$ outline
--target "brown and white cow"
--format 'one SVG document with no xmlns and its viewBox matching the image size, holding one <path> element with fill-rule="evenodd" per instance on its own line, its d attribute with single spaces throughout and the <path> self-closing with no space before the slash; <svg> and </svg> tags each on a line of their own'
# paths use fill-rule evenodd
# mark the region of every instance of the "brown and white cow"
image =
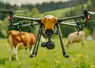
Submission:
<svg viewBox="0 0 95 68">
<path fill-rule="evenodd" d="M 68 44 L 67 42 L 66 46 L 69 47 L 69 44 L 77 43 L 81 42 L 82 44 L 82 46 L 84 46 L 85 34 L 85 32 L 83 31 L 78 32 L 80 33 L 76 32 L 70 33 L 68 36 Z"/>
<path fill-rule="evenodd" d="M 21 46 L 22 44 L 25 48 L 26 50 L 29 46 L 30 50 L 35 43 L 36 39 L 36 38 L 35 34 L 25 32 L 21 32 L 14 30 L 10 30 L 9 32 L 8 30 L 8 35 L 9 49 L 10 54 L 9 59 L 11 62 L 12 58 L 12 51 L 14 51 L 15 57 L 16 55 L 16 60 L 20 60 L 18 58 L 17 52 L 18 50 Z M 14 49 L 15 50 L 13 50 L 13 49 Z"/>
</svg>

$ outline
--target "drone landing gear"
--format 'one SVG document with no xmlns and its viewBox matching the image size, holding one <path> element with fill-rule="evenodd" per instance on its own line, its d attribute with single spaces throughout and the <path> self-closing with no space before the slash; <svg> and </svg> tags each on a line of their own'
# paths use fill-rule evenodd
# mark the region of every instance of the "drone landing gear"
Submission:
<svg viewBox="0 0 95 68">
<path fill-rule="evenodd" d="M 35 44 L 31 55 L 30 54 L 31 59 L 32 57 L 36 57 L 38 49 L 41 36 L 42 30 L 42 25 L 40 25 L 39 31 L 37 35 Z"/>
<path fill-rule="evenodd" d="M 31 58 L 36 56 L 37 54 L 38 49 L 41 36 L 42 32 L 42 25 L 40 25 L 39 32 L 38 32 L 36 40 L 35 45 L 33 49 L 32 54 L 30 56 Z M 62 39 L 61 32 L 60 33 L 60 28 L 59 24 L 57 24 L 57 28 L 60 41 L 62 50 L 63 56 L 67 58 L 69 57 L 66 53 Z M 53 49 L 55 47 L 54 42 L 53 42 L 49 40 L 47 43 L 43 43 L 47 45 L 47 47 L 46 45 L 47 49 Z"/>
<path fill-rule="evenodd" d="M 57 25 L 58 33 L 61 45 L 62 51 L 64 57 L 69 58 L 69 57 L 66 53 L 64 46 L 62 39 L 62 37 L 60 27 L 58 23 Z"/>
<path fill-rule="evenodd" d="M 50 29 L 46 30 L 45 34 L 48 36 L 48 41 L 47 42 L 43 42 L 41 43 L 41 47 L 45 47 L 49 50 L 51 50 L 55 48 L 55 44 L 52 40 L 51 42 L 51 35 L 53 34 L 53 30 L 48 30 Z"/>
</svg>

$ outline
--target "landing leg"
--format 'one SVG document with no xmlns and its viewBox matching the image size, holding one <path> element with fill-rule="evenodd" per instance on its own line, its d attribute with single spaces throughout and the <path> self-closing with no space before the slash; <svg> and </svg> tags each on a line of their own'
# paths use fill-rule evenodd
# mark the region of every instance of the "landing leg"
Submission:
<svg viewBox="0 0 95 68">
<path fill-rule="evenodd" d="M 37 35 L 35 44 L 31 55 L 30 56 L 31 58 L 37 55 L 37 53 L 38 49 L 41 36 L 42 29 L 42 25 L 40 25 L 39 30 Z"/>
<path fill-rule="evenodd" d="M 66 53 L 64 46 L 62 39 L 62 37 L 59 24 L 57 24 L 58 33 L 61 45 L 63 56 L 67 58 L 69 57 Z"/>
</svg>

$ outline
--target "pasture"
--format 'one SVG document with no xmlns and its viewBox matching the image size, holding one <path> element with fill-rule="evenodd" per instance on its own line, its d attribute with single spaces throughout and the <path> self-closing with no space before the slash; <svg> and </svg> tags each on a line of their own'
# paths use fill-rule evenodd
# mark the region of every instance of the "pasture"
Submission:
<svg viewBox="0 0 95 68">
<path fill-rule="evenodd" d="M 85 42 L 85 46 L 86 47 L 82 48 L 80 43 L 76 44 L 78 43 L 76 43 L 68 48 L 68 50 L 66 47 L 66 50 L 70 57 L 68 59 L 64 57 L 63 56 L 61 50 L 60 42 L 58 37 L 54 39 L 53 39 L 56 45 L 55 45 L 56 47 L 52 50 L 48 50 L 45 48 L 41 48 L 43 47 L 39 46 L 38 54 L 37 57 L 31 58 L 29 57 L 30 52 L 28 49 L 28 54 L 25 58 L 25 53 L 24 55 L 25 50 L 24 49 L 20 50 L 18 54 L 19 58 L 19 61 L 14 60 L 10 62 L 9 61 L 9 57 L 8 46 L 7 39 L 0 39 L 0 68 L 95 68 L 95 40 L 89 41 L 86 40 Z M 66 44 L 67 43 L 67 39 L 64 39 L 64 43 Z"/>
</svg>

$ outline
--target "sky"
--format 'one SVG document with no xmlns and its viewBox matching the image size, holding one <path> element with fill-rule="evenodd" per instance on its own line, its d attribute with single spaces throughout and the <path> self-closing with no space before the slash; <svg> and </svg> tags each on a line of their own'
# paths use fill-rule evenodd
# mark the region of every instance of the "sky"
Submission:
<svg viewBox="0 0 95 68">
<path fill-rule="evenodd" d="M 52 1 L 56 2 L 60 1 L 65 2 L 69 0 L 0 0 L 0 1 L 4 2 L 8 2 L 13 5 L 15 4 L 19 5 L 29 3 L 30 4 L 34 4 L 39 3 L 40 4 L 44 2 L 48 2 Z"/>
</svg>

